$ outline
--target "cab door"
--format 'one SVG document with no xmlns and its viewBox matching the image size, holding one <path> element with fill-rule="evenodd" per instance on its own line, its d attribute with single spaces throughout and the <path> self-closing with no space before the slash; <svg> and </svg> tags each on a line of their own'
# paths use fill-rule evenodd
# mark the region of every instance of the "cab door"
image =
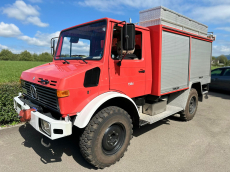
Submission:
<svg viewBox="0 0 230 172">
<path fill-rule="evenodd" d="M 132 98 L 132 97 L 136 97 L 140 96 L 145 95 L 145 80 L 146 82 L 145 60 L 143 56 L 143 48 L 142 31 L 136 28 L 135 39 L 135 48 L 134 52 L 125 56 L 121 63 L 121 67 L 116 64 L 120 61 L 118 60 L 119 52 L 119 46 L 121 39 L 122 27 L 116 26 L 114 26 L 113 30 L 113 34 L 111 44 L 111 57 L 109 57 L 109 64 L 110 86 L 110 90 L 121 92 L 127 95 Z"/>
</svg>

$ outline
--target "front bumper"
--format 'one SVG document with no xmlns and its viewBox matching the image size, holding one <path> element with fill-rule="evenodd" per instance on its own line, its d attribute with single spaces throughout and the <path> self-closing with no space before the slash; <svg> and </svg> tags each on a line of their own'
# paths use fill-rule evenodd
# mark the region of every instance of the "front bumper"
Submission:
<svg viewBox="0 0 230 172">
<path fill-rule="evenodd" d="M 31 111 L 31 119 L 29 122 L 35 129 L 44 135 L 52 140 L 64 137 L 72 134 L 72 122 L 68 121 L 69 122 L 62 120 L 57 120 L 49 117 L 37 111 Z M 15 97 L 14 98 L 14 108 L 18 114 L 19 114 L 21 110 L 25 110 L 30 109 L 29 105 L 25 104 L 24 102 L 19 99 L 19 96 Z M 51 131 L 51 132 L 50 136 L 43 131 L 39 122 L 40 119 L 44 120 L 50 123 Z M 55 132 L 56 130 L 61 131 L 63 132 Z"/>
</svg>

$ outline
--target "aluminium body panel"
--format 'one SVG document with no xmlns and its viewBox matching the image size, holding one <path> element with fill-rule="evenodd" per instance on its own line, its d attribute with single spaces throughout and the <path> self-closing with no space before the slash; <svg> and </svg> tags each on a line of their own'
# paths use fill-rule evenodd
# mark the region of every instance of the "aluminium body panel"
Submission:
<svg viewBox="0 0 230 172">
<path fill-rule="evenodd" d="M 156 7 L 145 10 L 139 12 L 140 16 L 140 20 L 139 24 L 142 26 L 146 27 L 156 25 L 160 25 L 160 24 L 168 26 L 182 30 L 206 37 L 207 36 L 208 26 L 205 25 L 189 18 L 176 12 L 162 6 L 157 6 L 159 7 Z"/>
<path fill-rule="evenodd" d="M 190 77 L 191 81 L 199 81 L 203 84 L 210 83 L 210 79 L 211 79 L 210 75 L 211 67 L 212 46 L 212 43 L 197 39 L 192 38 L 191 51 L 191 58 L 190 73 Z"/>
<path fill-rule="evenodd" d="M 189 37 L 169 32 L 163 31 L 162 34 L 162 47 L 161 68 L 161 94 L 181 89 L 186 88 L 188 87 L 189 73 L 189 67 L 190 45 L 190 41 Z"/>
</svg>

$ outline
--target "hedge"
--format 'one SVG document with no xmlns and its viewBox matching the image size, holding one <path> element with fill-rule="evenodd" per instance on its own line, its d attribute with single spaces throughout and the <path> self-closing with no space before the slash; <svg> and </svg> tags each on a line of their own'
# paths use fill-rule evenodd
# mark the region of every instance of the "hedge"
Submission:
<svg viewBox="0 0 230 172">
<path fill-rule="evenodd" d="M 14 107 L 13 98 L 18 95 L 19 92 L 21 92 L 21 88 L 19 84 L 20 83 L 3 83 L 5 84 L 0 84 L 0 126 L 3 125 L 8 124 L 14 122 L 19 122 L 18 115 L 14 109 Z"/>
<path fill-rule="evenodd" d="M 11 50 L 6 49 L 2 49 L 0 53 L 0 60 L 9 61 L 34 61 L 51 62 L 53 60 L 53 56 L 50 53 L 46 52 L 39 54 L 39 55 L 35 53 L 33 54 L 32 54 L 26 50 L 22 52 L 19 54 L 15 54 L 10 51 Z"/>
</svg>

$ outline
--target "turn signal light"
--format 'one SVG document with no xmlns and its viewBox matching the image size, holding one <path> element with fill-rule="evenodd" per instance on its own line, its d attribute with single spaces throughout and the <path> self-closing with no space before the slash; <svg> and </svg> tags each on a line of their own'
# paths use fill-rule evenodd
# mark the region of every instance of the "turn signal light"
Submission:
<svg viewBox="0 0 230 172">
<path fill-rule="evenodd" d="M 62 90 L 64 91 L 60 90 L 57 90 L 57 97 L 61 98 L 62 97 L 68 97 L 70 95 L 69 90 Z"/>
</svg>

